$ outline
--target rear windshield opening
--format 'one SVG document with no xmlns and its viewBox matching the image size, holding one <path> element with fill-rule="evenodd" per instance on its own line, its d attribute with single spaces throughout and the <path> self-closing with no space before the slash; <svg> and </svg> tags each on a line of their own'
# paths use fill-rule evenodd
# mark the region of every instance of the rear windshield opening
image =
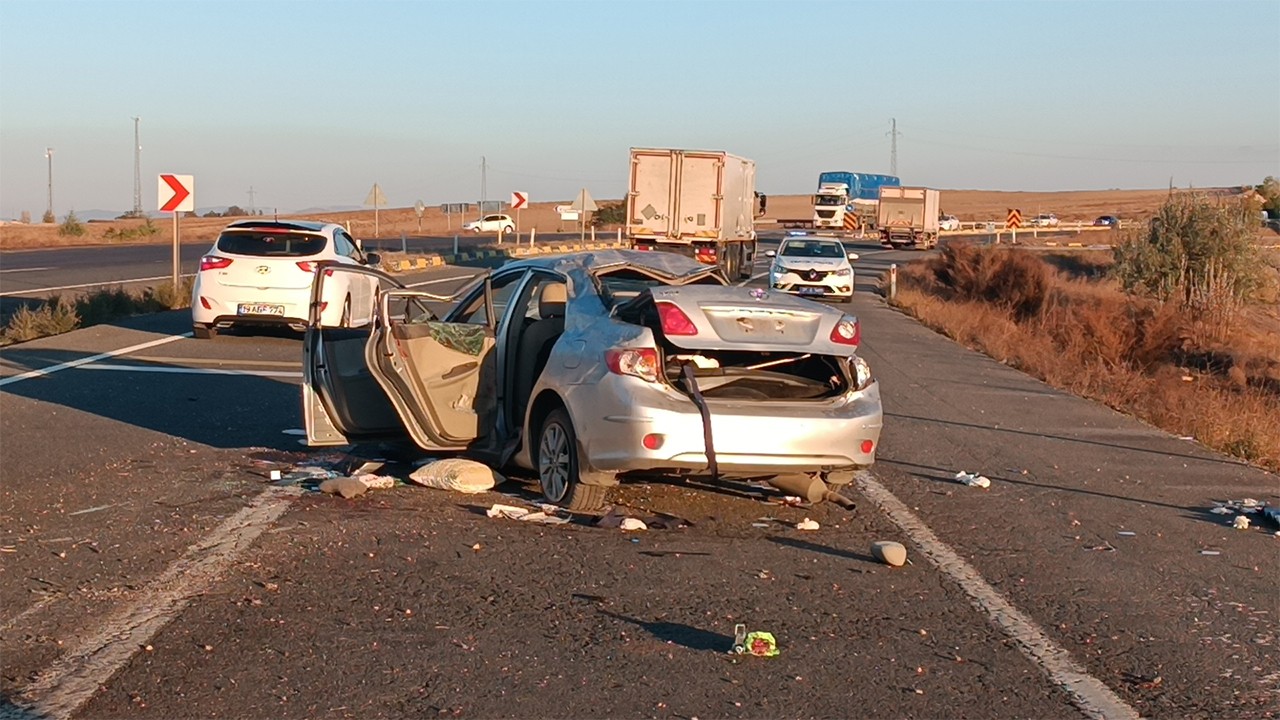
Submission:
<svg viewBox="0 0 1280 720">
<path fill-rule="evenodd" d="M 263 257 L 302 257 L 316 255 L 326 248 L 327 239 L 319 235 L 295 233 L 269 233 L 249 231 L 223 232 L 217 242 L 217 249 L 224 253 Z"/>
<path fill-rule="evenodd" d="M 638 297 L 650 288 L 668 286 L 673 284 L 632 268 L 628 268 L 598 275 L 597 280 L 600 286 L 602 296 L 609 307 L 625 303 Z M 686 284 L 693 285 L 725 285 L 715 274 L 708 273 Z"/>
<path fill-rule="evenodd" d="M 684 367 L 689 364 L 701 394 L 709 399 L 774 401 L 822 400 L 840 396 L 848 391 L 851 374 L 845 358 L 802 352 L 730 351 L 724 350 L 688 350 L 677 347 L 665 337 L 652 295 L 645 294 L 617 308 L 617 319 L 650 328 L 657 343 L 662 360 L 661 364 L 666 383 L 689 396 L 693 391 L 684 378 Z"/>
</svg>

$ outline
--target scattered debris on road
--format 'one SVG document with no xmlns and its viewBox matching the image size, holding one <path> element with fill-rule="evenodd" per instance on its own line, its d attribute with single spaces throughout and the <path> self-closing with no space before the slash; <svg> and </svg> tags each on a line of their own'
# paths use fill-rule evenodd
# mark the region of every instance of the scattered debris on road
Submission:
<svg viewBox="0 0 1280 720">
<path fill-rule="evenodd" d="M 736 624 L 734 643 L 730 653 L 735 654 L 748 654 L 759 657 L 776 657 L 779 653 L 776 640 L 771 633 L 762 631 L 747 632 L 745 624 Z"/>
<path fill-rule="evenodd" d="M 820 524 L 806 517 L 803 521 L 795 524 L 796 530 L 809 531 L 820 530 Z"/>
<path fill-rule="evenodd" d="M 973 487 L 980 487 L 986 489 L 990 487 L 991 481 L 986 477 L 976 473 L 970 473 L 966 471 L 960 471 L 955 474 L 955 479 L 962 484 Z"/>
<path fill-rule="evenodd" d="M 570 519 L 557 514 L 557 507 L 549 505 L 542 505 L 539 510 L 535 511 L 520 507 L 502 504 L 494 504 L 486 511 L 486 515 L 491 518 L 498 517 L 525 522 L 530 522 L 542 524 L 557 525 L 569 523 Z"/>
<path fill-rule="evenodd" d="M 1250 526 L 1250 520 L 1248 516 L 1244 515 L 1239 515 L 1234 518 L 1232 524 L 1233 528 L 1239 530 L 1247 530 Z"/>
<path fill-rule="evenodd" d="M 415 470 L 410 476 L 410 480 L 421 486 L 472 494 L 488 491 L 506 479 L 486 465 L 472 460 L 457 458 L 447 458 L 431 461 Z"/>
<path fill-rule="evenodd" d="M 900 543 L 889 541 L 877 541 L 872 544 L 871 549 L 871 553 L 876 560 L 894 567 L 902 567 L 907 561 L 907 555 L 906 548 Z"/>
<path fill-rule="evenodd" d="M 358 496 L 369 490 L 369 487 L 358 479 L 350 477 L 339 477 L 325 480 L 319 484 L 319 490 L 324 493 L 339 495 L 345 499 L 350 499 Z"/>
</svg>

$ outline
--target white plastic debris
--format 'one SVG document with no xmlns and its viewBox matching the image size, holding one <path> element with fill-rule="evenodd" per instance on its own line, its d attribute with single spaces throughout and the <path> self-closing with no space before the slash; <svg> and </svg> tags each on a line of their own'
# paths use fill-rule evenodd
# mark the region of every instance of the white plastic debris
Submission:
<svg viewBox="0 0 1280 720">
<path fill-rule="evenodd" d="M 1216 514 L 1225 515 L 1230 514 L 1234 514 L 1235 511 L 1225 506 L 1216 506 L 1210 510 L 1211 513 Z"/>
<path fill-rule="evenodd" d="M 1240 530 L 1247 530 L 1250 526 L 1250 519 L 1244 515 L 1238 515 L 1233 522 L 1233 528 Z"/>
<path fill-rule="evenodd" d="M 532 512 L 525 508 L 501 504 L 494 504 L 486 511 L 486 515 L 491 518 L 500 517 L 504 517 L 508 519 L 519 520 L 530 514 Z"/>
<path fill-rule="evenodd" d="M 959 482 L 968 486 L 975 487 L 980 487 L 985 489 L 990 487 L 991 481 L 984 476 L 975 473 L 971 473 L 964 471 L 960 471 L 955 474 L 955 479 Z"/>
<path fill-rule="evenodd" d="M 422 486 L 471 494 L 488 491 L 505 479 L 486 465 L 475 461 L 458 458 L 448 458 L 428 463 L 417 469 L 410 476 L 410 480 Z"/>
<path fill-rule="evenodd" d="M 396 482 L 396 478 L 389 476 L 381 476 L 373 474 L 357 474 L 352 476 L 361 482 L 370 489 L 390 489 L 394 487 Z"/>
<path fill-rule="evenodd" d="M 643 521 L 636 518 L 626 517 L 621 520 L 619 526 L 622 531 L 638 531 L 647 530 L 647 526 Z"/>
<path fill-rule="evenodd" d="M 269 474 L 269 479 L 275 481 L 282 480 L 282 474 L 280 470 L 271 470 Z"/>
<path fill-rule="evenodd" d="M 877 541 L 872 544 L 871 551 L 874 558 L 879 561 L 894 567 L 900 567 L 907 562 L 907 555 L 905 546 L 899 543 L 891 541 Z"/>
<path fill-rule="evenodd" d="M 796 530 L 812 531 L 820 529 L 820 525 L 819 523 L 808 518 L 805 518 L 804 520 L 796 524 Z"/>
</svg>

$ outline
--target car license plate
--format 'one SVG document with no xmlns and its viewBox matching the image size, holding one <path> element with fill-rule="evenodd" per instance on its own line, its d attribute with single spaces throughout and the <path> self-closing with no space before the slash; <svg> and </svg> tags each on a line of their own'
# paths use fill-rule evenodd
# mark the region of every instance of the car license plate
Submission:
<svg viewBox="0 0 1280 720">
<path fill-rule="evenodd" d="M 825 289 L 818 287 L 801 287 L 799 290 L 799 294 L 803 296 L 821 296 L 825 295 Z"/>
<path fill-rule="evenodd" d="M 250 303 L 252 304 L 239 304 L 236 312 L 240 315 L 269 315 L 284 316 L 284 306 L 275 304 Z"/>
</svg>

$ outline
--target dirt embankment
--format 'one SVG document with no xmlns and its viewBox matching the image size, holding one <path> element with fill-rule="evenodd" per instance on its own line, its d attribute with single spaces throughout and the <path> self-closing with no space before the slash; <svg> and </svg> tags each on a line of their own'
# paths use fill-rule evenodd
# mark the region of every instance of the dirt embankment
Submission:
<svg viewBox="0 0 1280 720">
<path fill-rule="evenodd" d="M 1064 223 L 1091 222 L 1100 215 L 1116 215 L 1127 220 L 1141 220 L 1151 215 L 1169 195 L 1168 189 L 1042 192 L 1017 192 L 970 190 L 941 190 L 942 211 L 955 215 L 962 221 L 1003 220 L 1008 208 L 1019 208 L 1026 218 L 1040 212 L 1054 212 Z M 427 208 L 420 221 L 413 208 L 393 208 L 378 211 L 367 210 L 280 216 L 284 219 L 301 219 L 335 222 L 348 226 L 356 237 L 364 239 L 422 235 L 443 236 L 458 233 L 463 222 L 477 219 L 474 209 L 464 216 L 443 214 L 438 206 Z M 155 233 L 141 238 L 137 233 L 142 220 L 120 220 L 84 223 L 85 233 L 79 237 L 62 236 L 58 224 L 0 225 L 0 250 L 82 245 L 134 243 L 138 242 L 165 243 L 172 242 L 172 222 L 166 218 L 153 220 Z M 577 225 L 560 220 L 554 207 L 568 201 L 536 203 L 516 214 L 522 232 L 573 232 Z M 188 217 L 181 221 L 181 233 L 184 243 L 211 243 L 221 228 L 242 218 L 218 218 Z M 766 219 L 811 218 L 812 210 L 810 195 L 768 196 Z M 1227 196 L 1237 192 L 1233 189 L 1211 189 L 1203 191 Z M 617 200 L 599 200 L 600 205 Z"/>
</svg>

